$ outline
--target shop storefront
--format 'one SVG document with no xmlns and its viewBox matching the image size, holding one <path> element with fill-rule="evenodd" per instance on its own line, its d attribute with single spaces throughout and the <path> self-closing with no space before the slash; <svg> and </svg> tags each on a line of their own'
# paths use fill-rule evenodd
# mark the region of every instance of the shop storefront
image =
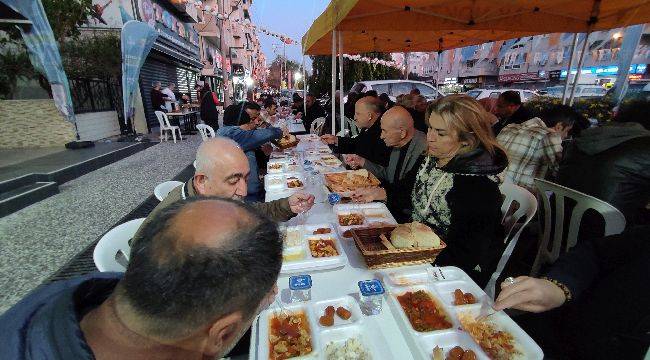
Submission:
<svg viewBox="0 0 650 360">
<path fill-rule="evenodd" d="M 152 108 L 150 94 L 153 82 L 161 81 L 163 87 L 170 82 L 176 84 L 176 91 L 188 95 L 193 99 L 198 99 L 194 87 L 204 65 L 200 61 L 198 42 L 199 40 L 198 34 L 191 25 L 191 21 L 186 13 L 179 12 L 177 8 L 164 1 L 157 2 L 150 0 L 138 0 L 139 17 L 142 21 L 147 23 L 155 29 L 159 35 L 140 72 L 140 86 L 145 114 L 149 129 L 160 126 Z"/>
</svg>

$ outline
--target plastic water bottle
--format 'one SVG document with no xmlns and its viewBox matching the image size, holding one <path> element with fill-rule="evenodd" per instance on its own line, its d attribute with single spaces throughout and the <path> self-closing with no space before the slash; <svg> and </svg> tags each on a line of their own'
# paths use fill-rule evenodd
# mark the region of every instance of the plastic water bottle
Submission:
<svg viewBox="0 0 650 360">
<path fill-rule="evenodd" d="M 382 298 L 385 291 L 380 281 L 376 279 L 358 281 L 360 304 L 361 311 L 368 315 L 377 315 L 381 313 L 382 307 Z"/>
<path fill-rule="evenodd" d="M 297 275 L 289 277 L 290 302 L 302 302 L 311 300 L 311 294 L 312 280 L 310 275 Z"/>
</svg>

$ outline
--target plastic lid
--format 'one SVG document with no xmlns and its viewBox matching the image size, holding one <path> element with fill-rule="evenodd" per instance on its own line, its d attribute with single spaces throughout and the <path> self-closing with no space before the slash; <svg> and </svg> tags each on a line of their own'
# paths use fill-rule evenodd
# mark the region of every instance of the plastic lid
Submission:
<svg viewBox="0 0 650 360">
<path fill-rule="evenodd" d="M 358 284 L 361 293 L 363 296 L 382 295 L 385 291 L 380 281 L 376 279 L 368 280 L 359 281 Z"/>
<path fill-rule="evenodd" d="M 340 202 L 341 200 L 341 196 L 337 193 L 330 193 L 328 196 L 328 202 L 332 205 L 334 205 Z"/>
<path fill-rule="evenodd" d="M 312 280 L 310 275 L 298 275 L 294 276 L 289 277 L 289 286 L 290 290 L 306 290 L 311 288 L 312 286 Z"/>
</svg>

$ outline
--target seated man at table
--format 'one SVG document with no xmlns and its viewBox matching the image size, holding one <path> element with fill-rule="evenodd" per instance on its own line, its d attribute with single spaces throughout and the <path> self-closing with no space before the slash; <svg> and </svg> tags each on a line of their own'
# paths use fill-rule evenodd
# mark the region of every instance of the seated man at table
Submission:
<svg viewBox="0 0 650 360">
<path fill-rule="evenodd" d="M 408 222 L 411 217 L 412 205 L 411 196 L 417 173 L 427 148 L 426 135 L 415 129 L 413 120 L 408 110 L 400 106 L 393 106 L 381 117 L 381 137 L 387 146 L 392 148 L 388 166 L 383 166 L 376 164 L 357 155 L 349 155 L 345 157 L 345 162 L 353 168 L 362 167 L 368 170 L 381 180 L 383 188 L 370 188 L 357 190 L 352 196 L 354 200 L 361 202 L 369 202 L 383 200 L 387 200 L 387 205 L 392 214 L 399 223 Z"/>
<path fill-rule="evenodd" d="M 265 122 L 270 124 L 274 124 L 277 120 L 277 105 L 275 101 L 272 97 L 267 97 L 264 102 L 264 106 L 260 114 L 261 119 Z"/>
<path fill-rule="evenodd" d="M 354 117 L 355 123 L 360 130 L 360 134 L 355 138 L 339 137 L 330 134 L 322 135 L 321 138 L 325 143 L 337 145 L 339 154 L 356 154 L 366 159 L 382 166 L 387 166 L 390 152 L 390 150 L 381 138 L 381 128 L 379 120 L 382 113 L 382 105 L 378 98 L 374 97 L 364 97 L 355 102 L 355 113 Z"/>
<path fill-rule="evenodd" d="M 199 147 L 196 157 L 196 168 L 194 176 L 183 185 L 173 189 L 161 203 L 154 209 L 141 226 L 139 232 L 143 229 L 146 223 L 159 212 L 180 199 L 185 199 L 200 196 L 218 196 L 242 201 L 247 196 L 247 183 L 250 173 L 249 162 L 247 157 L 239 146 L 232 140 L 221 137 L 217 137 L 204 141 Z M 314 202 L 314 196 L 301 193 L 297 193 L 289 197 L 269 202 L 260 203 L 256 202 L 249 204 L 273 220 L 279 222 L 286 221 L 299 213 L 309 210 Z"/>
<path fill-rule="evenodd" d="M 236 126 L 254 121 L 260 116 L 261 107 L 256 103 L 244 101 L 240 103 L 231 105 L 224 110 L 223 123 L 224 126 Z"/>
<path fill-rule="evenodd" d="M 278 140 L 283 136 L 288 134 L 288 130 L 275 127 L 267 127 L 265 128 L 259 127 L 261 123 L 258 117 L 252 118 L 246 117 L 242 117 L 238 126 L 225 126 L 217 131 L 217 135 L 232 139 L 242 148 L 249 160 L 250 174 L 248 181 L 248 188 L 246 200 L 256 201 L 260 200 L 263 194 L 263 187 L 259 177 L 260 175 L 258 163 L 258 156 L 265 156 L 262 150 L 262 146 L 274 140 Z"/>
<path fill-rule="evenodd" d="M 242 202 L 218 198 L 194 198 L 177 202 L 155 216 L 133 240 L 130 261 L 125 273 L 94 273 L 72 279 L 55 282 L 38 288 L 0 317 L 0 346 L 6 359 L 218 359 L 227 354 L 249 327 L 257 314 L 272 302 L 277 291 L 276 283 L 282 260 L 282 245 L 276 225 L 259 212 Z"/>
<path fill-rule="evenodd" d="M 306 108 L 306 112 L 299 117 L 302 119 L 305 129 L 309 130 L 313 121 L 318 118 L 324 117 L 328 116 L 326 112 L 316 99 L 315 95 L 310 93 L 306 97 L 305 102 Z M 303 109 L 299 109 L 299 113 L 302 113 Z"/>
</svg>

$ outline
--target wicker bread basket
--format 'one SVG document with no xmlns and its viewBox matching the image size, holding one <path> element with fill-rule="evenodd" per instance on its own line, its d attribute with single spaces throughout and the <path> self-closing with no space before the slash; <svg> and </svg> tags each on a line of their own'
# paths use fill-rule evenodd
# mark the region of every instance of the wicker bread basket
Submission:
<svg viewBox="0 0 650 360">
<path fill-rule="evenodd" d="M 369 269 L 376 269 L 396 267 L 429 263 L 433 263 L 438 255 L 447 245 L 441 240 L 440 248 L 405 248 L 387 249 L 380 239 L 380 235 L 383 234 L 390 239 L 390 234 L 396 226 L 384 226 L 386 227 L 362 228 L 357 228 L 350 230 L 354 239 L 356 246 L 361 253 Z"/>
</svg>

